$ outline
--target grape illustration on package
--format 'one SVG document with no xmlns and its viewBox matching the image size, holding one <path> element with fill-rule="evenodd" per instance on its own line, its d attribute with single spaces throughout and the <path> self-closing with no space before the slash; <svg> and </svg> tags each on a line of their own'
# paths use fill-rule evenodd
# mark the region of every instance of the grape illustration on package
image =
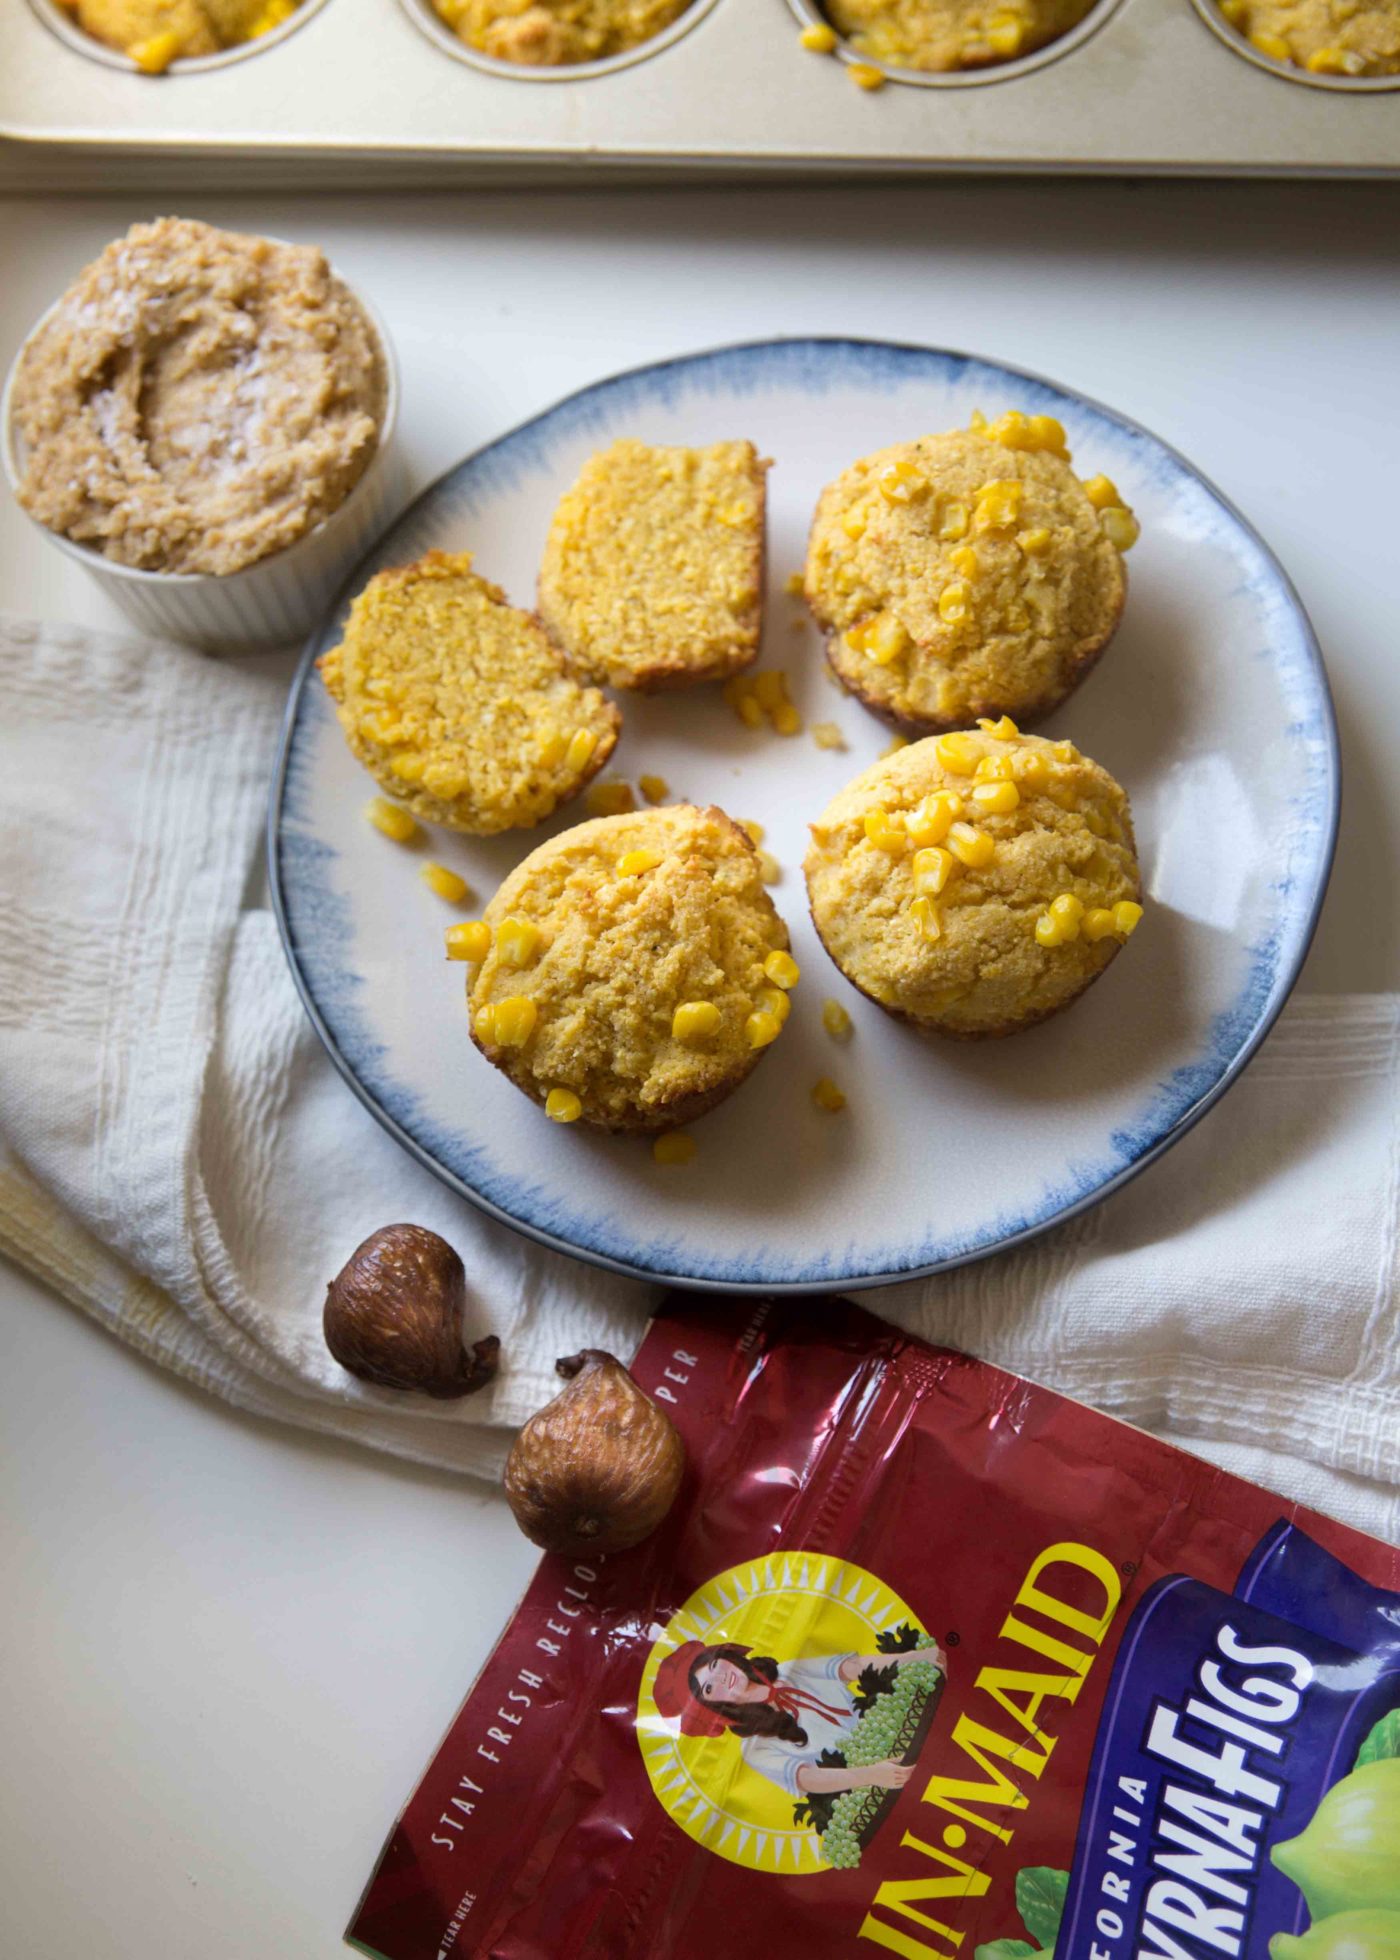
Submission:
<svg viewBox="0 0 1400 1960">
<path fill-rule="evenodd" d="M 848 1303 L 673 1299 L 647 1331 L 632 1373 L 674 1416 L 690 1462 L 679 1502 L 657 1535 L 632 1551 L 588 1566 L 547 1558 L 390 1837 L 346 1937 L 360 1952 L 395 1960 L 718 1960 L 750 1951 L 961 1960 L 1400 1960 L 1400 1554 L 1000 1369 L 908 1337 Z"/>
</svg>

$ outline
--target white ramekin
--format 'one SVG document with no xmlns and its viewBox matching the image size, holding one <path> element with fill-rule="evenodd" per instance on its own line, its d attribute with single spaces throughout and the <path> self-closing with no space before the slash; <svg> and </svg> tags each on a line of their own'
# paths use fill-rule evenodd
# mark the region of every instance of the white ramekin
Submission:
<svg viewBox="0 0 1400 1960">
<path fill-rule="evenodd" d="M 342 279 L 368 319 L 381 347 L 386 373 L 385 405 L 376 452 L 343 503 L 297 542 L 239 572 L 227 574 L 169 573 L 129 567 L 30 520 L 49 543 L 84 569 L 129 618 L 148 633 L 185 642 L 208 652 L 238 652 L 295 641 L 306 635 L 335 596 L 346 573 L 384 529 L 396 503 L 397 461 L 393 448 L 401 387 L 393 345 L 376 310 Z M 22 442 L 14 421 L 13 394 L 23 353 L 61 302 L 55 302 L 30 332 L 10 368 L 0 400 L 0 427 L 6 476 L 16 494 L 23 469 Z"/>
</svg>

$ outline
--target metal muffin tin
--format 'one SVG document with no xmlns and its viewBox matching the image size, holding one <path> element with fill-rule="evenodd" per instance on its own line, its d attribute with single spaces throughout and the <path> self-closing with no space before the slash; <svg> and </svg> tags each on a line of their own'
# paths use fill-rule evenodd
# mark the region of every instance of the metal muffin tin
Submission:
<svg viewBox="0 0 1400 1960">
<path fill-rule="evenodd" d="M 38 188 L 168 186 L 172 152 L 187 186 L 371 187 L 549 180 L 562 171 L 648 175 L 1001 172 L 1311 176 L 1400 176 L 1400 77 L 1363 80 L 1311 76 L 1258 55 L 1218 14 L 1213 0 L 1101 0 L 1070 36 L 1021 60 L 945 77 L 905 71 L 871 94 L 852 84 L 845 54 L 813 55 L 799 45 L 800 24 L 819 17 L 815 0 L 697 0 L 668 30 L 629 55 L 571 70 L 516 69 L 461 47 L 424 0 L 313 0 L 261 43 L 149 77 L 84 38 L 53 0 L 10 0 L 0 74 L 0 182 Z"/>
</svg>

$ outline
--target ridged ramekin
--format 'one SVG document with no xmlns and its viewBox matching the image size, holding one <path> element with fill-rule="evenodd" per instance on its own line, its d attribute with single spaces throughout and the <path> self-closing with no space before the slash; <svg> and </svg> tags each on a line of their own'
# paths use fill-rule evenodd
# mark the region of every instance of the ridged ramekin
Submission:
<svg viewBox="0 0 1400 1960">
<path fill-rule="evenodd" d="M 240 652 L 302 639 L 324 612 L 349 570 L 384 529 L 395 507 L 398 469 L 393 447 L 401 385 L 395 351 L 377 311 L 347 282 L 340 279 L 370 323 L 383 355 L 386 379 L 385 404 L 375 454 L 342 504 L 300 539 L 265 559 L 231 574 L 162 572 L 126 566 L 29 518 L 49 544 L 82 567 L 133 622 L 152 635 L 180 640 L 209 652 Z M 13 395 L 23 354 L 62 301 L 56 301 L 30 331 L 9 370 L 0 404 L 4 470 L 16 497 L 23 470 L 22 442 L 14 418 Z"/>
</svg>

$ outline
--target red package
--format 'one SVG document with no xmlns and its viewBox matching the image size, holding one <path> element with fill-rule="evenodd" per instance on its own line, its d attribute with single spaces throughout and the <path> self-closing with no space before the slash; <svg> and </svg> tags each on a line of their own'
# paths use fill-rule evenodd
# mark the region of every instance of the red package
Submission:
<svg viewBox="0 0 1400 1960">
<path fill-rule="evenodd" d="M 965 1960 L 1218 1960 L 1292 1960 L 1279 1938 L 1305 1938 L 1296 1959 L 1395 1960 L 1400 1930 L 1400 1554 L 1081 1406 L 962 1354 L 927 1346 L 844 1302 L 677 1299 L 651 1324 L 631 1372 L 674 1418 L 690 1454 L 682 1496 L 659 1533 L 632 1552 L 588 1566 L 547 1557 L 389 1840 L 346 1938 L 380 1960 L 723 1960 L 723 1955 L 880 1954 Z"/>
</svg>

